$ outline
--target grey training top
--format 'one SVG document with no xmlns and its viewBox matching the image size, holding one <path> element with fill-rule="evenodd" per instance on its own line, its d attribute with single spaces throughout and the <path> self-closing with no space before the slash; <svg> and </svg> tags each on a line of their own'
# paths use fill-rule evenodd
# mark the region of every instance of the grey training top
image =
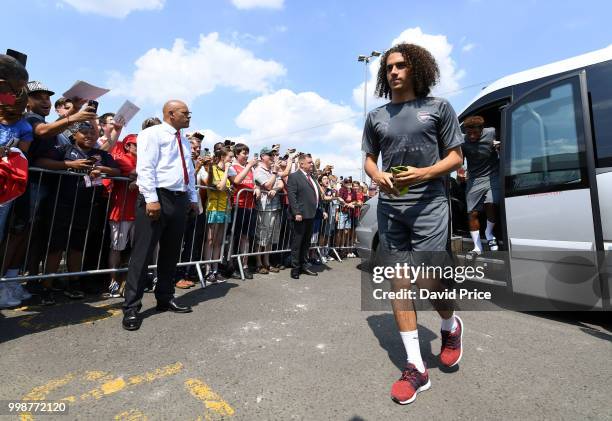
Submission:
<svg viewBox="0 0 612 421">
<path fill-rule="evenodd" d="M 464 156 L 467 162 L 468 177 L 473 179 L 488 176 L 499 171 L 499 157 L 497 152 L 494 147 L 493 142 L 496 136 L 495 128 L 484 128 L 481 136 L 479 140 L 472 143 L 465 134 L 465 142 L 461 145 Z"/>
<path fill-rule="evenodd" d="M 445 98 L 427 97 L 396 104 L 388 103 L 369 112 L 365 124 L 361 149 L 367 154 L 382 155 L 382 169 L 386 172 L 391 172 L 390 168 L 402 165 L 420 168 L 432 166 L 442 159 L 446 150 L 460 146 L 463 142 L 463 138 L 456 115 L 452 107 Z M 440 178 L 411 186 L 407 194 L 397 197 L 393 197 L 381 192 L 380 199 L 392 202 L 423 202 L 446 197 L 445 178 Z"/>
</svg>

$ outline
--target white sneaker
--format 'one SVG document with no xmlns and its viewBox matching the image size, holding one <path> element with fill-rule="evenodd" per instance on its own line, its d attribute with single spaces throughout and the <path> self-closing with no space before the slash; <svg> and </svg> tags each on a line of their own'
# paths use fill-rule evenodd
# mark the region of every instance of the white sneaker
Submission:
<svg viewBox="0 0 612 421">
<path fill-rule="evenodd" d="M 329 261 L 334 261 L 335 260 L 332 256 L 328 256 L 327 259 Z"/>
<path fill-rule="evenodd" d="M 22 302 L 14 297 L 10 288 L 8 288 L 8 285 L 0 285 L 0 308 L 6 308 L 18 306 Z"/>
<path fill-rule="evenodd" d="M 327 262 L 327 258 L 323 257 L 320 259 L 322 264 L 326 264 Z"/>
<path fill-rule="evenodd" d="M 11 282 L 13 283 L 9 284 L 9 288 L 14 298 L 18 299 L 22 301 L 27 300 L 28 300 L 33 297 L 32 296 L 19 282 Z"/>
</svg>

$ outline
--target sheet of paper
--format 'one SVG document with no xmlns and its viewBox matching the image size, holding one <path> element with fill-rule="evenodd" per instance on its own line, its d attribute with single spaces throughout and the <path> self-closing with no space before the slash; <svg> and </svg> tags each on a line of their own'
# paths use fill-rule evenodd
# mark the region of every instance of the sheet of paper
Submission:
<svg viewBox="0 0 612 421">
<path fill-rule="evenodd" d="M 114 121 L 118 124 L 126 126 L 129 122 L 137 113 L 141 109 L 127 99 L 116 113 L 114 117 Z"/>
<path fill-rule="evenodd" d="M 101 88 L 88 83 L 83 81 L 76 81 L 70 89 L 63 93 L 63 97 L 71 99 L 77 97 L 83 99 L 94 100 L 105 94 L 110 91 L 109 89 Z"/>
</svg>

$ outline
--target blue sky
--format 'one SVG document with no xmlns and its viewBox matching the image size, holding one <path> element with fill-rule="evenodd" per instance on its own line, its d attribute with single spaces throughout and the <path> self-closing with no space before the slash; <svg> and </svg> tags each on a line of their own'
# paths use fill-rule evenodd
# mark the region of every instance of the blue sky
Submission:
<svg viewBox="0 0 612 421">
<path fill-rule="evenodd" d="M 126 98 L 143 108 L 123 133 L 136 132 L 143 118 L 160 114 L 163 101 L 173 97 L 186 99 L 193 113 L 192 129 L 206 130 L 208 146 L 222 136 L 243 139 L 255 149 L 275 143 L 313 153 L 345 174 L 358 174 L 363 105 L 364 66 L 356 61 L 357 55 L 388 48 L 396 40 L 411 40 L 433 50 L 442 70 L 442 80 L 435 94 L 448 97 L 458 112 L 487 82 L 515 72 L 605 47 L 612 43 L 608 30 L 612 4 L 605 1 L 429 1 L 370 1 L 224 0 L 208 1 L 182 0 L 3 0 L 2 49 L 11 48 L 27 53 L 31 80 L 41 80 L 60 95 L 78 78 L 113 90 L 100 99 L 100 112 L 115 111 Z M 368 108 L 379 104 L 371 97 Z"/>
</svg>

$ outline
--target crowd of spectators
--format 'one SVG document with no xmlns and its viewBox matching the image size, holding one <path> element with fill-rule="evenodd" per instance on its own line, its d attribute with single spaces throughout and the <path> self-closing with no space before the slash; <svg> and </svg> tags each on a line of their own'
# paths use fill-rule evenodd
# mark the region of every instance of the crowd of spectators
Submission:
<svg viewBox="0 0 612 421">
<path fill-rule="evenodd" d="M 114 113 L 101 113 L 84 98 L 62 98 L 52 101 L 55 92 L 41 81 L 29 81 L 27 70 L 11 57 L 0 54 L 0 151 L 7 169 L 12 169 L 8 153 L 15 150 L 28 160 L 30 171 L 26 189 L 0 202 L 0 234 L 3 277 L 14 280 L 0 282 L 0 307 L 13 307 L 37 294 L 40 304 L 53 305 L 58 292 L 72 299 L 84 298 L 84 291 L 103 292 L 109 297 L 121 297 L 126 271 L 107 270 L 127 267 L 134 230 L 135 210 L 138 190 L 136 169 L 138 134 L 122 134 L 123 126 L 114 120 Z M 195 132 L 188 135 L 191 145 L 191 162 L 196 172 L 200 195 L 199 212 L 189 215 L 183 238 L 181 262 L 201 262 L 205 281 L 210 284 L 224 281 L 229 276 L 251 279 L 254 272 L 264 275 L 288 268 L 291 222 L 286 191 L 287 176 L 298 168 L 297 163 L 301 152 L 291 148 L 281 155 L 280 145 L 265 146 L 254 152 L 245 143 L 228 140 L 209 145 L 203 133 Z M 354 257 L 353 244 L 361 207 L 377 190 L 348 177 L 335 175 L 331 164 L 322 168 L 317 158 L 313 175 L 318 182 L 322 199 L 312 239 L 311 264 L 318 265 L 337 258 Z M 192 288 L 198 278 L 195 265 L 179 265 L 176 272 L 176 287 Z M 68 271 L 81 275 L 61 278 L 44 276 L 62 271 L 62 264 Z M 142 123 L 142 130 L 162 122 L 153 116 Z M 242 274 L 236 259 L 229 259 L 230 254 L 240 255 Z M 49 119 L 53 104 L 57 119 Z M 150 289 L 154 288 L 155 274 L 152 270 Z M 27 276 L 28 282 L 24 288 L 22 276 Z M 154 252 L 150 264 L 156 263 Z"/>
</svg>

